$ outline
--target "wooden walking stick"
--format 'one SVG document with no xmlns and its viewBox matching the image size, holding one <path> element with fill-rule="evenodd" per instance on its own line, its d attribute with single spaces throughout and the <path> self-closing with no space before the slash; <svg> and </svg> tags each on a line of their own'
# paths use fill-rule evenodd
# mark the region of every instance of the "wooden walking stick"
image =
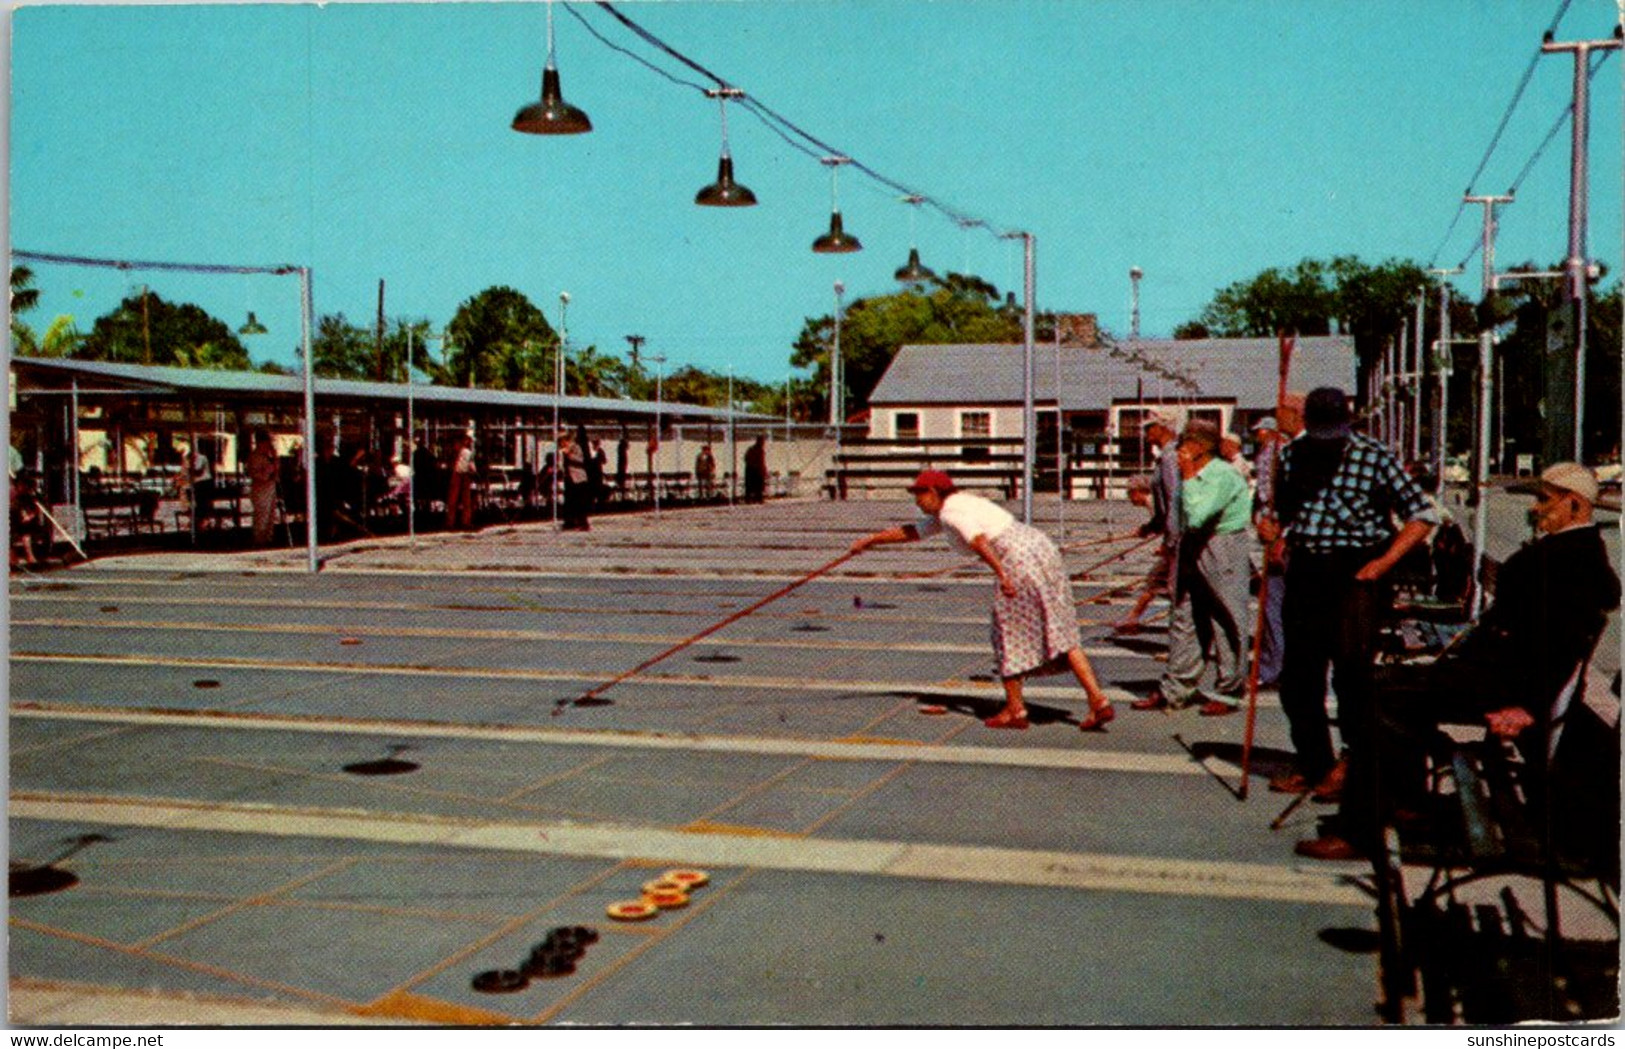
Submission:
<svg viewBox="0 0 1625 1049">
<path fill-rule="evenodd" d="M 1259 661 L 1262 636 L 1265 625 L 1270 578 L 1269 569 L 1271 554 L 1276 551 L 1281 541 L 1278 537 L 1274 543 L 1266 544 L 1264 552 L 1263 569 L 1258 599 L 1259 607 L 1253 640 L 1251 664 L 1247 685 L 1247 713 L 1242 754 L 1239 799 L 1246 800 L 1250 781 L 1250 763 L 1256 723 L 1258 695 Z M 1284 412 L 1291 356 L 1295 345 L 1295 336 L 1283 330 L 1279 333 L 1277 423 Z M 1263 512 L 1273 516 L 1275 493 L 1274 477 L 1267 490 L 1268 498 Z M 1281 449 L 1279 443 L 1271 464 L 1273 470 L 1279 462 Z"/>
<path fill-rule="evenodd" d="M 594 705 L 592 701 L 613 686 L 632 677 L 730 624 L 787 595 L 808 582 L 830 571 L 857 555 L 858 551 L 850 551 L 840 557 L 818 568 L 747 607 L 734 613 L 614 678 L 597 686 L 573 700 L 560 700 L 555 705 L 554 716 L 558 716 L 568 705 Z"/>
</svg>

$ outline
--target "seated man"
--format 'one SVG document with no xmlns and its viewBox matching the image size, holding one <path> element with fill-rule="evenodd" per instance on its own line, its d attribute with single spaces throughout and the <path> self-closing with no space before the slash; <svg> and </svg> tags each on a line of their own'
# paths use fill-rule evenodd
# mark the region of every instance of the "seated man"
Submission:
<svg viewBox="0 0 1625 1049">
<path fill-rule="evenodd" d="M 1492 734 L 1516 741 L 1536 768 L 1545 768 L 1547 732 L 1552 703 L 1592 650 L 1622 592 L 1599 528 L 1591 521 L 1599 484 L 1590 470 L 1575 463 L 1558 463 L 1542 473 L 1529 519 L 1540 535 L 1511 556 L 1497 571 L 1495 602 L 1484 611 L 1478 623 L 1433 664 L 1387 666 L 1378 678 L 1373 746 L 1352 753 L 1341 815 L 1343 833 L 1298 843 L 1298 854 L 1321 859 L 1351 859 L 1377 847 L 1383 821 L 1403 812 L 1420 813 L 1425 803 L 1424 763 L 1427 745 L 1439 724 L 1484 724 Z"/>
</svg>

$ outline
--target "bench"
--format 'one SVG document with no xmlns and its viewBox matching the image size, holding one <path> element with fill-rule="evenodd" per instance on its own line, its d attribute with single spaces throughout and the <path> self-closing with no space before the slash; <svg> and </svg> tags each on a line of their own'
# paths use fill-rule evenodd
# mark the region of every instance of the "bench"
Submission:
<svg viewBox="0 0 1625 1049">
<path fill-rule="evenodd" d="M 1522 749 L 1501 737 L 1441 729 L 1433 746 L 1429 822 L 1416 827 L 1384 826 L 1382 853 L 1374 859 L 1384 1021 L 1401 1024 L 1414 1009 L 1425 1023 L 1501 1024 L 1533 1020 L 1597 1019 L 1618 1014 L 1617 953 L 1619 930 L 1619 736 L 1582 702 L 1586 663 L 1576 667 L 1552 704 L 1548 724 L 1524 730 L 1541 734 Z M 1563 938 L 1561 895 L 1589 904 L 1612 931 L 1612 942 Z M 1427 883 L 1413 900 L 1405 889 L 1405 863 L 1429 868 Z M 1538 907 L 1530 907 L 1513 888 L 1519 884 L 1541 887 Z"/>
</svg>

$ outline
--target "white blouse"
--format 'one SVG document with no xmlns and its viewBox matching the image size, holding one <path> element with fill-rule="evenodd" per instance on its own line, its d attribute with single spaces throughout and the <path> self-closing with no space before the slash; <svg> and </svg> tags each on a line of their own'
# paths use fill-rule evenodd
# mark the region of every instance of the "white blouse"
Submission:
<svg viewBox="0 0 1625 1049">
<path fill-rule="evenodd" d="M 975 551 L 970 544 L 977 536 L 985 536 L 991 543 L 1014 523 L 1014 517 L 1002 507 L 984 498 L 963 492 L 955 492 L 944 499 L 940 513 L 936 516 L 924 515 L 914 525 L 922 539 L 944 532 L 945 526 L 948 540 L 956 548 L 966 554 L 974 555 Z"/>
</svg>

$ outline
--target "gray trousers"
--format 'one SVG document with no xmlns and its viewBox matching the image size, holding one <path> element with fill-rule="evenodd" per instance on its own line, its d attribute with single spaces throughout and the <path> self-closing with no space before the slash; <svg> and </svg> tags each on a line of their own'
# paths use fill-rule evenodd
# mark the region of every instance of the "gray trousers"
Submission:
<svg viewBox="0 0 1625 1049">
<path fill-rule="evenodd" d="M 1181 560 L 1169 625 L 1169 656 L 1160 685 L 1161 694 L 1172 708 L 1196 702 L 1206 666 L 1213 666 L 1213 691 L 1222 696 L 1239 697 L 1245 685 L 1249 649 L 1248 604 L 1251 571 L 1249 558 L 1254 540 L 1246 530 L 1210 536 L 1193 563 L 1188 556 Z"/>
</svg>

